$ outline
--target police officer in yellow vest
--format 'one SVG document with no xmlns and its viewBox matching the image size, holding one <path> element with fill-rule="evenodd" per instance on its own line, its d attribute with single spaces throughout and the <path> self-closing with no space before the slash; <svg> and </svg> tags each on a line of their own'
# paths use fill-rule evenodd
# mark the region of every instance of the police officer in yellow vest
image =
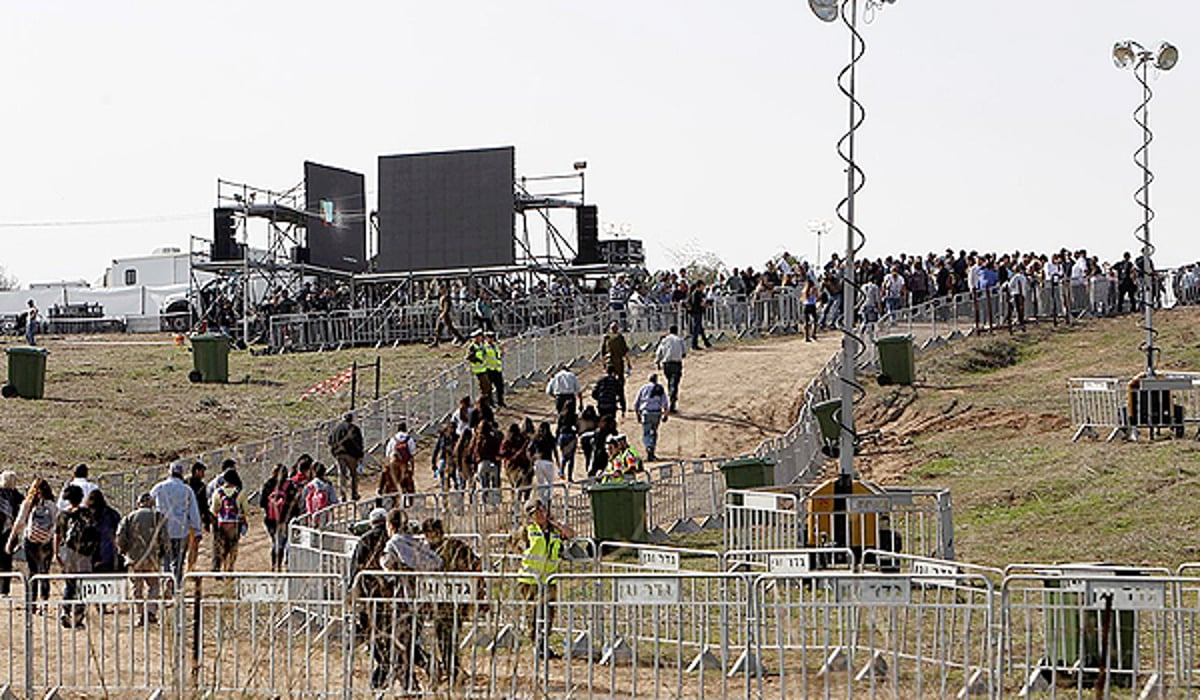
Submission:
<svg viewBox="0 0 1200 700">
<path fill-rule="evenodd" d="M 504 392 L 503 363 L 503 349 L 498 342 L 495 331 L 488 330 L 484 332 L 484 362 L 490 385 L 495 393 L 496 405 L 500 407 L 505 407 Z"/>
<path fill-rule="evenodd" d="M 475 377 L 479 384 L 480 397 L 486 397 L 491 401 L 492 388 L 487 365 L 487 352 L 486 345 L 483 340 L 483 330 L 476 329 L 472 332 L 470 341 L 467 346 L 466 359 L 471 372 Z"/>
<path fill-rule="evenodd" d="M 633 480 L 638 472 L 643 471 L 643 463 L 639 455 L 628 443 L 626 434 L 616 434 L 608 437 L 606 442 L 609 458 L 606 469 L 602 477 L 602 481 L 609 482 Z"/>
<path fill-rule="evenodd" d="M 560 654 L 553 650 L 542 633 L 544 624 L 547 632 L 554 626 L 554 609 L 551 604 L 557 600 L 557 585 L 545 585 L 549 577 L 557 572 L 566 540 L 575 536 L 575 532 L 570 526 L 558 523 L 551 518 L 547 507 L 539 498 L 535 497 L 526 502 L 525 509 L 530 521 L 518 534 L 518 542 L 523 544 L 521 567 L 518 580 L 524 598 L 533 614 L 530 626 L 530 640 L 534 644 L 535 652 L 545 659 L 560 658 Z M 539 599 L 539 591 L 544 591 L 544 598 Z"/>
</svg>

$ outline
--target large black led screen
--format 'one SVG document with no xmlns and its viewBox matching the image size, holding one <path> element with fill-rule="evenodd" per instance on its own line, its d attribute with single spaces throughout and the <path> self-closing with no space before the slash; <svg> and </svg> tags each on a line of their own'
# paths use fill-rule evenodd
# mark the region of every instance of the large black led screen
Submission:
<svg viewBox="0 0 1200 700">
<path fill-rule="evenodd" d="M 306 198 L 308 262 L 315 266 L 361 273 L 366 269 L 366 223 L 368 214 L 365 198 L 364 175 L 310 162 L 304 162 Z"/>
<path fill-rule="evenodd" d="M 378 271 L 403 271 L 509 265 L 514 263 L 513 229 L 514 225 L 513 187 L 514 175 L 514 147 L 385 156 L 379 157 L 379 249 L 377 267 Z"/>
</svg>

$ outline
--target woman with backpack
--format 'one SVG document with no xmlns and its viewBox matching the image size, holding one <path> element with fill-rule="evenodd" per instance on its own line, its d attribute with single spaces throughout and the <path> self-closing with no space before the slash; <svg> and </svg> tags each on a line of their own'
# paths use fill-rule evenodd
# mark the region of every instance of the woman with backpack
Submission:
<svg viewBox="0 0 1200 700">
<path fill-rule="evenodd" d="M 20 506 L 18 515 L 5 546 L 8 553 L 15 551 L 19 536 L 24 544 L 24 552 L 30 577 L 48 574 L 55 555 L 54 537 L 55 527 L 58 517 L 58 510 L 52 489 L 47 481 L 39 477 L 34 480 Z M 49 600 L 50 585 L 47 580 L 35 582 L 32 592 L 32 601 Z"/>
<path fill-rule="evenodd" d="M 211 503 L 211 511 L 215 519 L 213 545 L 213 571 L 233 571 L 236 562 L 238 543 L 246 528 L 246 519 L 247 497 L 244 491 L 242 481 L 236 469 L 229 468 L 222 475 L 221 484 L 213 492 Z"/>
<path fill-rule="evenodd" d="M 296 480 L 289 477 L 287 466 L 281 463 L 275 466 L 270 477 L 264 483 L 260 491 L 259 505 L 264 511 L 264 525 L 271 540 L 271 571 L 281 571 L 284 565 L 290 522 L 296 514 L 296 496 L 299 491 Z"/>
<path fill-rule="evenodd" d="M 305 513 L 311 515 L 338 503 L 336 488 L 326 479 L 327 467 L 321 463 L 316 463 L 314 467 L 314 478 L 305 485 L 302 494 Z"/>
</svg>

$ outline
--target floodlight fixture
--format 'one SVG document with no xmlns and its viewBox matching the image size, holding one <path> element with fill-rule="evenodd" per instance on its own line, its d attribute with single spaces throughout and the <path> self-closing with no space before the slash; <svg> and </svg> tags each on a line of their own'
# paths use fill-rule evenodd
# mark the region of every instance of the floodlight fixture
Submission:
<svg viewBox="0 0 1200 700">
<path fill-rule="evenodd" d="M 809 4 L 810 8 L 817 17 L 823 21 L 828 22 L 834 22 L 838 17 L 839 12 L 838 5 L 838 0 L 809 0 Z"/>
<path fill-rule="evenodd" d="M 587 167 L 587 162 L 583 160 L 578 160 L 573 163 L 574 170 L 579 171 L 585 170 Z"/>
<path fill-rule="evenodd" d="M 1155 62 L 1155 66 L 1160 70 L 1166 71 L 1170 70 L 1177 64 L 1179 56 L 1178 49 L 1164 40 L 1160 45 Z"/>
<path fill-rule="evenodd" d="M 1130 40 L 1115 43 L 1113 50 L 1112 55 L 1115 66 L 1119 69 L 1123 69 L 1132 65 L 1137 59 Z"/>
</svg>

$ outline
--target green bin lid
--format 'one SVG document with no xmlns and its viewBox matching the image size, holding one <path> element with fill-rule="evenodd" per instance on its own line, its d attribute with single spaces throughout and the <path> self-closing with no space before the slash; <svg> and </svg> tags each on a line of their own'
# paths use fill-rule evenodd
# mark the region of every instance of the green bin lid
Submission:
<svg viewBox="0 0 1200 700">
<path fill-rule="evenodd" d="M 228 340 L 228 336 L 220 333 L 210 333 L 196 334 L 191 336 L 190 339 L 193 342 L 215 342 L 221 340 Z"/>
<path fill-rule="evenodd" d="M 766 458 L 756 457 L 743 457 L 730 460 L 721 464 L 719 468 L 723 470 L 749 466 L 774 466 L 774 461 Z"/>
<path fill-rule="evenodd" d="M 913 339 L 911 335 L 903 334 L 893 335 L 880 337 L 875 340 L 877 345 L 895 344 L 904 343 L 911 343 Z"/>
<path fill-rule="evenodd" d="M 640 481 L 609 481 L 591 485 L 585 490 L 589 493 L 598 492 L 627 490 L 632 491 L 649 491 L 651 487 L 648 482 Z"/>
<path fill-rule="evenodd" d="M 45 348 L 29 346 L 16 346 L 5 349 L 8 355 L 49 355 L 49 350 Z"/>
</svg>

